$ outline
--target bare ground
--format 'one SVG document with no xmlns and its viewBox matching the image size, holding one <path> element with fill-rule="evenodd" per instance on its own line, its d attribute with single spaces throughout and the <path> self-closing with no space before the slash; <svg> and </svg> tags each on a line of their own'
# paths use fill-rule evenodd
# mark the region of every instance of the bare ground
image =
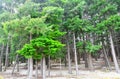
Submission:
<svg viewBox="0 0 120 79">
<path fill-rule="evenodd" d="M 62 68 L 60 71 L 60 67 L 59 64 L 52 64 L 52 67 L 50 72 L 50 76 L 48 76 L 48 70 L 46 70 L 46 73 L 47 79 L 120 79 L 120 74 L 116 73 L 115 70 L 114 66 L 112 66 L 112 71 L 109 71 L 108 68 L 107 69 L 104 65 L 104 62 L 101 60 L 97 61 L 94 61 L 93 66 L 94 64 L 94 69 L 96 70 L 92 71 L 89 71 L 89 69 L 86 69 L 84 66 L 84 62 L 81 62 L 81 65 L 79 65 L 79 74 L 77 77 L 76 75 L 74 63 L 72 66 L 72 74 L 70 74 L 68 73 L 68 69 L 66 66 L 65 68 L 63 64 L 62 66 Z M 20 70 L 18 73 L 15 69 L 15 71 L 13 75 L 11 74 L 12 70 L 12 67 L 8 68 L 6 72 L 0 72 L 0 79 L 27 79 L 27 69 L 24 68 L 24 66 L 20 66 Z M 39 69 L 38 71 L 39 75 L 38 79 L 42 79 L 41 75 L 41 71 Z M 35 71 L 34 69 L 33 75 L 33 79 L 35 79 Z"/>
<path fill-rule="evenodd" d="M 120 79 L 120 74 L 116 73 L 114 70 L 110 71 L 104 68 L 103 69 L 99 70 L 101 69 L 98 70 L 98 69 L 94 71 L 90 71 L 85 69 L 83 70 L 84 69 L 80 70 L 79 68 L 79 74 L 77 77 L 76 74 L 75 70 L 72 70 L 72 74 L 69 74 L 67 69 L 58 70 L 60 69 L 56 70 L 56 69 L 50 71 L 50 76 L 48 76 L 48 71 L 46 71 L 46 73 L 47 79 Z M 11 69 L 10 69 L 5 72 L 1 72 L 0 75 L 1 77 L 2 75 L 3 79 L 27 79 L 27 70 L 26 69 L 22 69 L 18 72 L 14 71 L 16 72 L 12 75 L 11 73 Z M 39 73 L 39 78 L 37 79 L 43 79 L 41 77 L 40 70 L 38 71 Z M 33 74 L 33 79 L 35 79 L 35 70 Z"/>
</svg>

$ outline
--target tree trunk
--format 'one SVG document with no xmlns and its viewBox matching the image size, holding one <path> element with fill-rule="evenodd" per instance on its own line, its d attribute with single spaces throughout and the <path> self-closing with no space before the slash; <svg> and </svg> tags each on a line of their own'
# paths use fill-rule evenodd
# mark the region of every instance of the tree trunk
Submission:
<svg viewBox="0 0 120 79">
<path fill-rule="evenodd" d="M 112 70 L 110 64 L 107 54 L 106 49 L 105 51 L 105 46 L 102 42 L 103 47 L 103 51 L 104 55 L 107 65 L 109 68 L 109 70 Z"/>
<path fill-rule="evenodd" d="M 88 68 L 88 60 L 87 56 L 88 58 L 86 51 L 84 49 L 85 52 L 83 57 L 85 61 L 85 68 Z"/>
<path fill-rule="evenodd" d="M 19 59 L 18 61 L 19 57 L 17 60 L 17 65 L 16 63 L 17 67 L 17 72 L 19 72 Z"/>
<path fill-rule="evenodd" d="M 48 58 L 48 75 L 50 78 L 50 66 L 51 68 L 50 56 Z"/>
<path fill-rule="evenodd" d="M 4 45 L 3 43 L 0 56 L 0 72 L 2 72 L 2 69 L 3 57 Z"/>
<path fill-rule="evenodd" d="M 6 51 L 5 62 L 5 66 L 4 71 L 6 71 L 6 69 L 8 66 L 8 56 L 9 46 L 9 42 L 7 42 Z"/>
<path fill-rule="evenodd" d="M 88 54 L 88 66 L 91 71 L 93 71 L 94 70 L 93 65 L 92 59 L 91 52 L 87 52 Z M 86 39 L 86 40 L 91 42 L 93 46 L 94 44 L 93 34 L 91 33 L 92 34 L 87 34 Z"/>
<path fill-rule="evenodd" d="M 42 60 L 42 79 L 46 79 L 46 66 L 45 61 L 45 57 L 43 57 Z"/>
<path fill-rule="evenodd" d="M 28 62 L 27 67 L 28 65 L 27 69 L 28 67 L 28 72 L 27 70 L 28 74 L 27 72 L 29 78 L 30 68 L 30 59 L 28 59 L 27 64 Z"/>
<path fill-rule="evenodd" d="M 33 72 L 33 61 L 32 57 L 30 58 L 29 59 L 29 69 L 30 67 L 28 79 L 34 79 L 32 78 Z"/>
<path fill-rule="evenodd" d="M 86 40 L 87 36 L 85 34 L 83 37 L 83 53 L 84 51 L 83 55 L 83 59 L 85 62 L 85 68 L 88 68 L 88 59 L 87 56 L 88 58 L 87 54 L 85 46 L 86 48 L 86 42 L 87 38 Z"/>
<path fill-rule="evenodd" d="M 67 49 L 68 61 L 68 73 L 71 74 L 72 74 L 71 61 L 70 55 L 70 51 L 69 42 L 67 40 Z"/>
<path fill-rule="evenodd" d="M 16 56 L 16 60 L 13 66 L 12 73 L 13 76 L 14 72 L 15 68 L 19 61 L 18 58 L 18 53 Z M 17 66 L 17 71 L 19 71 L 19 68 Z"/>
<path fill-rule="evenodd" d="M 41 68 L 41 76 L 43 76 L 43 57 L 41 60 L 40 70 Z"/>
<path fill-rule="evenodd" d="M 80 58 L 80 52 L 78 52 L 78 57 L 77 58 L 78 64 L 80 64 L 80 60 L 81 56 Z"/>
<path fill-rule="evenodd" d="M 60 71 L 60 75 L 62 75 L 62 65 L 61 58 L 59 58 L 60 64 L 59 62 L 60 67 L 59 65 L 60 69 L 59 67 Z"/>
<path fill-rule="evenodd" d="M 88 62 L 89 66 L 88 64 L 90 70 L 93 71 L 94 70 L 93 66 L 92 57 L 90 53 L 88 53 Z"/>
<path fill-rule="evenodd" d="M 64 62 L 65 66 L 66 68 L 67 66 L 67 55 L 65 54 Z"/>
<path fill-rule="evenodd" d="M 28 74 L 29 72 L 28 78 L 31 79 L 32 79 L 33 73 L 33 61 L 32 57 L 28 59 Z M 30 32 L 30 40 L 32 40 L 32 34 Z"/>
<path fill-rule="evenodd" d="M 115 63 L 115 68 L 117 73 L 120 73 L 119 65 L 118 64 L 115 51 L 114 46 L 114 45 L 111 32 L 110 33 L 110 43 L 111 49 L 112 53 L 111 51 L 113 57 L 114 65 Z"/>
<path fill-rule="evenodd" d="M 78 65 L 77 56 L 76 47 L 75 34 L 76 33 L 73 33 L 73 37 L 74 49 L 75 60 L 75 64 L 76 68 L 75 66 L 76 70 L 76 75 L 78 75 Z"/>
<path fill-rule="evenodd" d="M 38 79 L 38 61 L 36 59 L 36 70 L 35 79 Z"/>
</svg>

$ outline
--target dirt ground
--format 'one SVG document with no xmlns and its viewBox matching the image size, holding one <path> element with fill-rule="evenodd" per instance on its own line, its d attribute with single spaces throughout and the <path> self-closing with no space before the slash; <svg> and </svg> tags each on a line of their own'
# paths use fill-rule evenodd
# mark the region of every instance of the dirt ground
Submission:
<svg viewBox="0 0 120 79">
<path fill-rule="evenodd" d="M 104 64 L 103 60 L 99 59 L 101 60 L 95 61 L 93 63 L 94 67 L 94 71 L 89 71 L 89 69 L 86 69 L 84 63 L 85 62 L 81 62 L 81 64 L 79 66 L 79 75 L 76 76 L 75 67 L 74 62 L 72 65 L 72 74 L 70 74 L 68 73 L 68 69 L 66 66 L 65 68 L 63 63 L 61 66 L 63 68 L 60 68 L 59 63 L 57 64 L 52 64 L 52 67 L 50 71 L 50 76 L 48 76 L 48 70 L 46 70 L 46 76 L 47 78 L 45 79 L 120 79 L 120 72 L 119 74 L 115 72 L 115 70 L 114 66 L 111 66 L 112 70 L 113 71 L 109 71 L 108 68 L 105 67 Z M 21 65 L 20 63 L 20 69 L 18 73 L 16 70 L 16 68 L 13 75 L 11 74 L 12 72 L 12 67 L 8 68 L 6 72 L 0 72 L 0 79 L 27 79 L 27 69 L 25 69 L 25 65 Z M 38 79 L 42 79 L 41 74 L 40 68 L 38 71 L 39 75 L 38 73 Z M 35 79 L 35 69 L 33 72 L 33 79 Z"/>
<path fill-rule="evenodd" d="M 86 70 L 79 70 L 79 74 L 77 77 L 76 74 L 75 70 L 72 71 L 72 74 L 68 74 L 68 70 L 51 70 L 50 75 L 51 76 L 48 76 L 48 72 L 46 70 L 46 75 L 47 79 L 120 79 L 120 74 L 119 74 L 114 71 L 108 71 L 106 70 L 107 71 L 99 70 L 92 71 Z M 27 75 L 25 74 L 27 74 L 27 70 L 20 70 L 19 74 L 18 72 L 17 72 L 12 75 L 10 70 L 8 70 L 8 71 L 0 73 L 0 77 L 1 75 L 0 79 L 27 79 Z M 39 75 L 38 79 L 42 79 L 41 76 L 40 72 L 39 70 Z M 33 74 L 33 79 L 35 79 L 35 70 Z"/>
</svg>

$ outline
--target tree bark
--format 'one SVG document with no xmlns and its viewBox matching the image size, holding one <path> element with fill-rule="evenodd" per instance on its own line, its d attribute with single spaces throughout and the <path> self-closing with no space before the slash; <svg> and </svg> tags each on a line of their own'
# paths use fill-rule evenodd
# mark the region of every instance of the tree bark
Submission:
<svg viewBox="0 0 120 79">
<path fill-rule="evenodd" d="M 29 73 L 28 78 L 30 79 L 34 79 L 32 78 L 33 74 L 33 61 L 32 57 L 28 59 L 28 75 Z M 32 34 L 30 32 L 30 40 L 32 40 Z"/>
<path fill-rule="evenodd" d="M 91 53 L 92 52 L 88 53 L 88 58 L 89 68 L 92 72 L 94 69 L 92 59 Z M 94 44 L 93 34 L 89 34 L 91 35 L 87 35 L 87 40 L 91 40 L 90 41 L 92 44 L 93 46 Z"/>
<path fill-rule="evenodd" d="M 27 72 L 29 78 L 30 68 L 30 60 L 29 58 L 27 62 L 28 64 L 27 63 L 28 72 L 27 70 L 28 74 Z"/>
<path fill-rule="evenodd" d="M 91 54 L 92 53 L 88 53 L 88 61 L 89 65 L 88 65 L 90 70 L 93 71 L 94 70 L 93 65 Z"/>
<path fill-rule="evenodd" d="M 16 63 L 17 67 L 17 72 L 19 72 L 19 57 L 17 60 L 17 65 Z"/>
<path fill-rule="evenodd" d="M 3 60 L 3 55 L 4 47 L 4 43 L 2 46 L 0 57 L 0 72 L 2 72 L 2 68 Z"/>
<path fill-rule="evenodd" d="M 36 59 L 36 70 L 35 79 L 38 79 L 38 61 Z"/>
<path fill-rule="evenodd" d="M 50 56 L 48 58 L 48 76 L 50 76 L 50 66 L 51 68 Z"/>
<path fill-rule="evenodd" d="M 111 67 L 107 54 L 107 52 L 106 52 L 104 43 L 102 42 L 103 47 L 103 51 L 104 55 L 107 65 L 109 68 L 109 70 L 112 70 Z"/>
<path fill-rule="evenodd" d="M 16 60 L 13 66 L 12 73 L 13 76 L 14 72 L 15 68 L 19 61 L 18 58 L 18 53 L 16 56 Z M 17 71 L 19 71 L 19 68 L 17 66 Z"/>
<path fill-rule="evenodd" d="M 80 64 L 80 60 L 81 56 L 80 58 L 80 53 L 79 51 L 77 57 L 78 55 L 77 59 L 79 65 Z"/>
<path fill-rule="evenodd" d="M 111 32 L 110 33 L 110 43 L 111 49 L 112 53 L 111 51 L 113 57 L 114 65 L 115 63 L 115 68 L 117 73 L 120 73 L 119 65 L 118 64 L 115 51 L 114 46 L 114 45 Z"/>
<path fill-rule="evenodd" d="M 86 47 L 85 49 L 86 45 L 87 36 L 84 34 L 83 39 L 83 53 L 84 51 L 83 55 L 83 59 L 85 62 L 85 68 L 88 68 L 88 56 L 86 55 L 88 55 L 86 51 Z"/>
<path fill-rule="evenodd" d="M 43 64 L 42 69 L 42 79 L 46 79 L 46 68 L 45 57 L 43 55 L 42 62 L 42 66 Z"/>
<path fill-rule="evenodd" d="M 59 62 L 60 67 L 59 65 L 60 72 L 60 75 L 62 75 L 62 65 L 61 58 L 59 58 L 60 64 Z"/>
<path fill-rule="evenodd" d="M 67 67 L 67 54 L 65 54 L 64 62 L 64 66 Z"/>
<path fill-rule="evenodd" d="M 67 41 L 67 49 L 68 61 L 68 73 L 71 74 L 72 74 L 71 62 L 70 53 L 69 41 Z"/>
<path fill-rule="evenodd" d="M 41 68 L 41 76 L 43 76 L 43 57 L 41 60 L 40 70 Z"/>
<path fill-rule="evenodd" d="M 32 78 L 33 72 L 33 61 L 32 57 L 30 58 L 29 59 L 29 64 L 30 62 L 29 66 L 30 70 L 29 71 L 29 75 L 28 79 L 34 79 Z"/>
<path fill-rule="evenodd" d="M 6 69 L 8 66 L 8 56 L 9 46 L 9 42 L 7 42 L 6 51 L 5 62 L 5 66 L 4 71 L 6 71 Z"/>
<path fill-rule="evenodd" d="M 75 34 L 74 32 L 73 34 L 73 41 L 74 45 L 72 46 L 74 46 L 74 50 L 75 60 L 75 65 L 76 67 L 75 66 L 76 70 L 76 75 L 78 75 L 78 65 L 77 56 L 76 47 Z"/>
<path fill-rule="evenodd" d="M 86 51 L 84 49 L 85 52 L 83 58 L 84 56 L 85 64 L 85 68 L 88 68 L 88 60 L 87 56 L 88 58 Z"/>
</svg>

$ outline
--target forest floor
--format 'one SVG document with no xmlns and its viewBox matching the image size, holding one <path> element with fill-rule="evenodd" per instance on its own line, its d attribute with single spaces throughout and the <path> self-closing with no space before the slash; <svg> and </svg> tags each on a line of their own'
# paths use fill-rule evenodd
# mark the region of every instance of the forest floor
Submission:
<svg viewBox="0 0 120 79">
<path fill-rule="evenodd" d="M 120 74 L 115 73 L 117 72 L 111 71 L 112 72 L 106 71 L 97 70 L 90 72 L 92 71 L 84 70 L 79 70 L 79 75 L 77 76 L 75 75 L 75 71 L 72 72 L 72 74 L 68 74 L 68 71 L 67 70 L 63 70 L 59 71 L 52 70 L 51 72 L 51 76 L 48 77 L 47 75 L 47 79 L 120 79 Z M 10 72 L 6 72 L 0 73 L 0 77 L 1 75 L 0 79 L 27 79 L 27 75 L 24 73 L 28 73 L 26 71 L 28 70 L 20 70 L 20 72 L 18 73 L 16 73 L 13 75 L 12 76 Z M 42 79 L 39 73 L 39 78 L 37 79 Z M 34 76 L 33 74 L 33 79 L 35 79 Z M 4 78 L 1 78 L 2 77 Z"/>
<path fill-rule="evenodd" d="M 60 68 L 59 63 L 57 64 L 53 64 L 51 69 L 50 72 L 50 76 L 48 76 L 48 70 L 46 70 L 46 75 L 47 79 L 120 79 L 120 74 L 116 73 L 113 65 L 111 68 L 112 68 L 112 71 L 109 71 L 108 68 L 107 68 L 102 64 L 104 64 L 102 60 L 100 61 L 96 61 L 93 63 L 94 67 L 94 71 L 90 71 L 90 70 L 85 68 L 84 63 L 83 65 L 81 61 L 81 64 L 79 66 L 79 74 L 77 77 L 76 75 L 74 63 L 72 65 L 72 74 L 69 74 L 68 72 L 68 68 L 63 66 L 65 65 L 63 63 L 61 67 L 63 68 Z M 15 69 L 13 76 L 11 73 L 12 73 L 12 67 L 10 67 L 6 70 L 8 71 L 2 72 L 0 72 L 0 79 L 27 79 L 27 69 L 22 66 L 20 66 L 20 69 L 18 73 Z M 38 70 L 39 76 L 38 74 L 38 79 L 42 79 L 40 72 L 42 71 Z M 33 79 L 35 79 L 35 71 L 34 69 L 33 75 Z"/>
</svg>

